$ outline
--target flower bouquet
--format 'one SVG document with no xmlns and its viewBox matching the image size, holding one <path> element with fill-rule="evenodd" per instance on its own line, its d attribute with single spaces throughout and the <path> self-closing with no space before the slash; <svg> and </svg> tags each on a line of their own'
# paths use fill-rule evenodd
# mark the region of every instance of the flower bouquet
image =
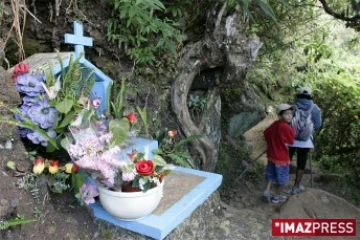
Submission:
<svg viewBox="0 0 360 240">
<path fill-rule="evenodd" d="M 151 213 L 158 205 L 162 196 L 162 190 L 164 181 L 164 177 L 170 173 L 172 167 L 167 164 L 164 159 L 157 155 L 151 160 L 144 159 L 145 155 L 134 149 L 131 154 L 123 153 L 120 147 L 116 144 L 113 133 L 106 128 L 106 121 L 95 121 L 94 123 L 90 122 L 86 126 L 71 130 L 71 143 L 67 146 L 67 150 L 74 163 L 83 171 L 77 176 L 83 176 L 85 179 L 79 188 L 76 196 L 80 199 L 82 204 L 90 204 L 95 202 L 95 197 L 99 196 L 102 206 L 112 215 L 121 219 L 130 220 L 141 218 Z M 129 125 L 131 120 L 125 117 L 129 121 Z"/>
</svg>

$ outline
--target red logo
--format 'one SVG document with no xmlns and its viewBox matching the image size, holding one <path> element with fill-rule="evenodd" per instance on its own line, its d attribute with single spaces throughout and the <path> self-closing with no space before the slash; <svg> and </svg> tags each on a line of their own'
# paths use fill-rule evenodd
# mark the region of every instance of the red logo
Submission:
<svg viewBox="0 0 360 240">
<path fill-rule="evenodd" d="M 356 236 L 356 219 L 272 219 L 272 236 Z"/>
</svg>

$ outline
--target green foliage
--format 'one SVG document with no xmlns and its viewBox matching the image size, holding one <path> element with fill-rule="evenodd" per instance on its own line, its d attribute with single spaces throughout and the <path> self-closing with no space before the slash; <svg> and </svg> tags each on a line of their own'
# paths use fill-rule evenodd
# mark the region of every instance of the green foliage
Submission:
<svg viewBox="0 0 360 240">
<path fill-rule="evenodd" d="M 109 124 L 109 131 L 113 133 L 113 136 L 111 140 L 111 144 L 114 145 L 120 145 L 124 143 L 128 138 L 130 127 L 130 126 L 129 122 L 127 118 L 123 118 L 121 119 L 115 119 L 110 121 Z"/>
<path fill-rule="evenodd" d="M 175 29 L 176 23 L 164 16 L 165 7 L 161 1 L 157 0 L 111 0 L 112 8 L 113 6 L 112 16 L 108 23 L 107 32 L 108 40 L 118 43 L 119 47 L 123 45 L 126 52 L 132 60 L 139 64 L 154 64 L 158 57 L 162 57 L 166 53 L 170 52 L 174 57 L 176 53 L 177 44 L 181 43 L 182 37 L 179 30 Z"/>
<path fill-rule="evenodd" d="M 14 219 L 7 220 L 3 221 L 0 221 L 0 230 L 5 230 L 11 227 L 21 225 L 32 223 L 38 221 L 35 219 L 26 219 L 22 216 L 19 216 L 19 215 Z"/>
<path fill-rule="evenodd" d="M 124 105 L 124 95 L 126 87 L 126 82 L 125 84 L 126 78 L 122 78 L 120 87 L 116 82 L 114 85 L 112 95 L 114 99 L 111 100 L 112 112 L 114 116 L 118 119 L 121 119 L 123 115 Z"/>
<path fill-rule="evenodd" d="M 48 176 L 48 185 L 50 190 L 55 193 L 59 193 L 61 194 L 62 192 L 71 188 L 71 185 L 67 183 L 68 178 L 69 180 L 70 175 L 63 172 L 59 172 L 57 173 L 52 175 L 52 174 Z"/>
<path fill-rule="evenodd" d="M 141 108 L 137 106 L 138 107 L 136 107 L 139 114 L 141 118 L 145 129 L 146 137 L 150 138 L 149 129 L 148 121 L 147 116 L 147 110 L 145 106 L 142 110 Z"/>
<path fill-rule="evenodd" d="M 320 167 L 328 171 L 349 174 L 348 181 L 358 182 L 360 179 L 358 174 L 360 163 L 354 160 L 360 156 L 356 146 L 360 139 L 360 70 L 357 66 L 360 49 L 354 42 L 358 38 L 353 30 L 345 28 L 343 24 L 331 22 L 332 18 L 312 6 L 313 1 L 307 1 L 302 7 L 294 1 L 289 1 L 294 11 L 285 11 L 285 7 L 273 3 L 273 8 L 278 17 L 279 28 L 267 21 L 260 22 L 255 26 L 255 30 L 265 43 L 255 67 L 249 73 L 247 77 L 250 82 L 256 84 L 271 100 L 275 100 L 274 105 L 280 102 L 293 101 L 296 90 L 300 86 L 307 86 L 313 89 L 315 102 L 321 108 L 323 117 L 323 127 L 316 135 L 316 146 L 319 159 Z M 278 100 L 275 96 L 281 96 Z"/>
<path fill-rule="evenodd" d="M 202 136 L 200 136 L 196 135 L 185 138 L 177 142 L 176 142 L 174 138 L 172 138 L 168 137 L 166 132 L 161 133 L 159 130 L 156 134 L 156 138 L 159 143 L 159 149 L 154 150 L 153 153 L 158 155 L 165 159 L 166 161 L 174 163 L 184 167 L 191 168 L 195 168 L 195 165 L 190 154 L 186 148 L 186 145 L 192 141 Z"/>
</svg>

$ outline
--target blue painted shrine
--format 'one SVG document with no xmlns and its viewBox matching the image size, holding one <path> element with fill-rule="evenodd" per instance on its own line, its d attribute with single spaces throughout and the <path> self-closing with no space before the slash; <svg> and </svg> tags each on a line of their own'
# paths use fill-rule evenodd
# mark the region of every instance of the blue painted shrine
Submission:
<svg viewBox="0 0 360 240">
<path fill-rule="evenodd" d="M 112 216 L 103 209 L 99 201 L 89 206 L 95 217 L 101 219 L 119 227 L 145 235 L 153 238 L 162 240 L 186 218 L 190 216 L 195 209 L 200 205 L 221 185 L 222 179 L 222 175 L 201 171 L 178 167 L 166 178 L 164 188 L 164 195 L 157 209 L 147 217 L 137 221 L 122 221 Z M 109 106 L 107 106 L 107 101 L 113 81 L 99 69 L 86 59 L 84 53 L 84 46 L 92 46 L 93 42 L 92 38 L 83 36 L 83 25 L 78 22 L 74 22 L 74 34 L 65 34 L 65 43 L 75 44 L 75 52 L 45 53 L 35 54 L 23 61 L 30 66 L 30 72 L 43 71 L 44 66 L 48 65 L 53 66 L 52 70 L 54 75 L 60 74 L 61 70 L 59 59 L 59 54 L 65 68 L 69 65 L 70 58 L 73 53 L 75 58 L 81 56 L 80 63 L 88 69 L 94 71 L 96 82 L 92 90 L 92 97 L 100 97 L 102 101 L 99 114 L 105 112 Z M 153 140 L 137 138 L 134 144 L 122 150 L 122 154 L 130 154 L 134 148 L 145 153 L 145 158 L 150 159 L 153 157 L 152 151 L 158 148 L 158 142 Z M 82 74 L 87 74 L 86 69 Z M 9 70 L 10 74 L 14 68 Z"/>
</svg>

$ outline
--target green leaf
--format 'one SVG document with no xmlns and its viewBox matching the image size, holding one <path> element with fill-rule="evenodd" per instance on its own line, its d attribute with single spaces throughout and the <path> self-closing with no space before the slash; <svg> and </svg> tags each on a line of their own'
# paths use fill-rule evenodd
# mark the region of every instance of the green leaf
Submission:
<svg viewBox="0 0 360 240">
<path fill-rule="evenodd" d="M 56 109 L 61 113 L 67 114 L 71 109 L 74 103 L 74 101 L 69 99 L 64 99 L 64 100 L 56 105 Z"/>
<path fill-rule="evenodd" d="M 140 153 L 136 156 L 135 161 L 142 160 L 144 158 L 145 154 L 144 153 Z"/>
<path fill-rule="evenodd" d="M 154 149 L 152 152 L 155 154 L 159 154 L 160 155 L 165 153 L 160 149 Z"/>
<path fill-rule="evenodd" d="M 62 139 L 60 143 L 62 147 L 66 150 L 71 143 L 70 142 L 68 138 L 66 137 Z"/>
<path fill-rule="evenodd" d="M 4 230 L 9 228 L 13 226 L 22 225 L 38 221 L 35 219 L 30 219 L 18 218 L 16 219 L 9 220 L 2 222 L 0 222 L 0 230 Z"/>
<path fill-rule="evenodd" d="M 73 119 L 76 113 L 74 112 L 76 111 L 70 111 L 65 117 L 58 128 L 63 128 L 68 126 Z"/>
<path fill-rule="evenodd" d="M 128 137 L 130 128 L 130 126 L 129 122 L 127 118 L 122 118 L 121 120 L 115 119 L 110 121 L 109 126 L 109 131 L 113 133 L 113 136 L 111 140 L 111 144 L 114 145 L 120 145 L 126 141 Z"/>
<path fill-rule="evenodd" d="M 171 158 L 174 161 L 181 166 L 189 168 L 190 168 L 192 167 L 188 164 L 190 163 L 187 163 L 186 159 L 185 159 L 181 157 L 176 154 L 168 154 L 167 156 Z"/>
<path fill-rule="evenodd" d="M 46 152 L 49 153 L 53 152 L 57 149 L 51 144 L 46 147 Z"/>
<path fill-rule="evenodd" d="M 196 139 L 198 139 L 202 137 L 202 135 L 192 135 L 192 136 L 185 138 L 180 141 L 174 145 L 174 149 L 177 149 L 183 145 L 188 143 Z"/>
<path fill-rule="evenodd" d="M 80 190 L 81 186 L 85 183 L 85 176 L 83 174 L 77 173 L 73 173 L 71 176 L 72 180 L 72 184 L 75 194 L 80 194 Z"/>
<path fill-rule="evenodd" d="M 255 0 L 256 4 L 262 9 L 266 16 L 267 16 L 273 20 L 275 23 L 276 21 L 275 13 L 274 13 L 272 8 L 269 3 L 263 0 Z"/>
<path fill-rule="evenodd" d="M 167 165 L 166 161 L 160 156 L 159 155 L 155 155 L 153 158 L 153 162 L 155 163 L 155 166 L 163 166 Z"/>
</svg>

